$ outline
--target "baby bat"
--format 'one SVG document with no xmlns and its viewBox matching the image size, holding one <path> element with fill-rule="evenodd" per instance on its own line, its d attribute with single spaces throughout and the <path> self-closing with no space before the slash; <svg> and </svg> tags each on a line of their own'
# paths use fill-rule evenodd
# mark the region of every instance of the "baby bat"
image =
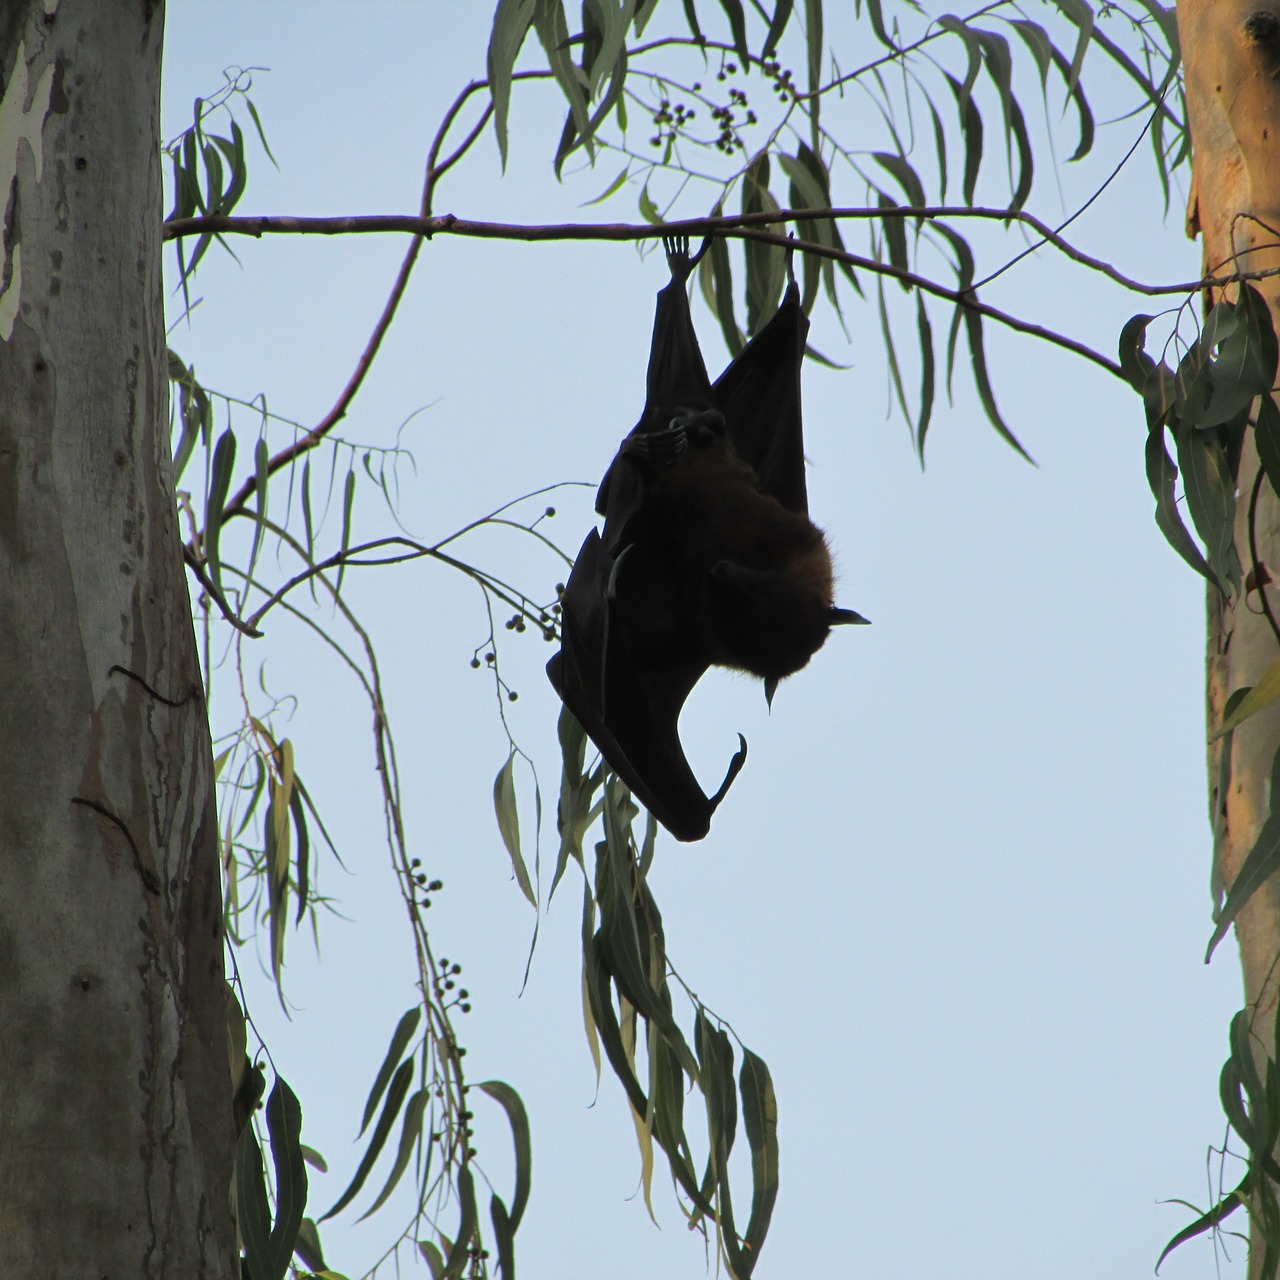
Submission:
<svg viewBox="0 0 1280 1280">
<path fill-rule="evenodd" d="M 824 534 L 808 519 L 799 379 L 808 324 L 793 280 L 776 314 L 712 386 L 693 329 L 685 284 L 695 264 L 684 241 L 667 241 L 671 281 L 658 296 L 643 416 L 624 442 L 602 481 L 595 504 L 604 526 L 587 534 L 562 595 L 562 647 L 547 665 L 551 683 L 614 770 L 661 823 L 680 841 L 706 836 L 713 813 L 746 760 L 743 736 L 719 790 L 708 798 L 687 762 L 678 734 L 678 716 L 695 684 L 711 664 L 759 675 L 771 702 L 779 680 L 801 669 L 824 642 L 832 625 L 866 622 L 859 614 L 833 606 L 833 567 Z"/>
</svg>

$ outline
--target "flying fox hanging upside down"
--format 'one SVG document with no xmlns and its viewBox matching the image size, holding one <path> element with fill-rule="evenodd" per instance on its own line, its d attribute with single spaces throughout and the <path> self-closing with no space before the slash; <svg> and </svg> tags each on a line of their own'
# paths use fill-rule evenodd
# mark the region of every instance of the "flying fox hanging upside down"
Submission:
<svg viewBox="0 0 1280 1280">
<path fill-rule="evenodd" d="M 562 648 L 547 665 L 552 684 L 609 764 L 661 823 L 682 842 L 704 838 L 717 806 L 746 761 L 744 738 L 716 795 L 706 796 L 686 760 L 678 734 L 679 711 L 708 666 L 721 665 L 760 676 L 770 703 L 779 681 L 804 667 L 836 624 L 867 622 L 860 614 L 833 606 L 833 565 L 824 534 L 808 519 L 799 377 L 808 327 L 793 280 L 776 315 L 711 385 L 693 329 L 685 285 L 696 261 L 683 241 L 665 241 L 672 280 L 658 295 L 643 416 L 623 442 L 599 489 L 595 508 L 605 522 L 584 541 L 562 596 Z"/>
</svg>

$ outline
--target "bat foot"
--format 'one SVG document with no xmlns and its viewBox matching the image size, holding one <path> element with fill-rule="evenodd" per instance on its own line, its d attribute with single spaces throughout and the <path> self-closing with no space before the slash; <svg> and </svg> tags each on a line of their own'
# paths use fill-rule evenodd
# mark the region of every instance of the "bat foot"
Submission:
<svg viewBox="0 0 1280 1280">
<path fill-rule="evenodd" d="M 686 440 L 703 447 L 725 433 L 726 427 L 724 415 L 717 409 L 691 410 L 682 409 L 670 421 L 669 430 L 678 428 L 684 432 Z"/>
<path fill-rule="evenodd" d="M 673 418 L 667 427 L 659 430 L 642 432 L 629 436 L 622 447 L 627 456 L 655 470 L 663 470 L 673 465 L 689 448 L 689 433 L 681 418 Z"/>
</svg>

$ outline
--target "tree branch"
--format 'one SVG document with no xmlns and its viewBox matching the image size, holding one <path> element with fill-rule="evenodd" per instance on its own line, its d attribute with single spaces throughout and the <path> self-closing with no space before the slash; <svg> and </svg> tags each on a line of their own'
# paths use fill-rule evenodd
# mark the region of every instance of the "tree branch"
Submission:
<svg viewBox="0 0 1280 1280">
<path fill-rule="evenodd" d="M 1133 292 L 1148 296 L 1181 295 L 1247 278 L 1253 279 L 1280 272 L 1280 268 L 1154 286 L 1127 276 L 1107 262 L 1083 252 L 1034 215 L 1005 208 L 943 205 L 843 207 L 765 211 L 756 213 L 694 218 L 654 224 L 609 223 L 515 224 L 464 219 L 451 214 L 428 217 L 408 215 L 359 215 L 332 217 L 262 216 L 202 216 L 165 222 L 162 235 L 167 239 L 210 233 L 260 236 L 268 234 L 332 235 L 382 233 L 408 233 L 429 239 L 436 234 L 530 242 L 553 241 L 639 241 L 673 235 L 736 235 L 749 228 L 819 220 L 918 219 L 968 219 L 1022 223 L 1075 262 L 1101 274 Z M 795 247 L 816 252 L 819 246 L 801 242 Z M 888 264 L 871 264 L 878 270 Z"/>
</svg>

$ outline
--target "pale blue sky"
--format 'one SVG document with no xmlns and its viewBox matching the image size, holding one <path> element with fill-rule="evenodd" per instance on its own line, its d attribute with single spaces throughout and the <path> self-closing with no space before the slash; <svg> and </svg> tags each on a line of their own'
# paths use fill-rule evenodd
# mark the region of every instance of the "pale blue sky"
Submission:
<svg viewBox="0 0 1280 1280">
<path fill-rule="evenodd" d="M 828 313 L 816 314 L 813 342 L 849 371 L 805 370 L 811 509 L 837 549 L 841 599 L 875 624 L 839 633 L 766 712 L 757 684 L 723 677 L 699 692 L 684 728 L 695 766 L 711 778 L 745 732 L 751 759 L 702 845 L 662 839 L 652 878 L 679 973 L 771 1066 L 779 1096 L 782 1190 L 757 1275 L 983 1280 L 1145 1276 L 1187 1212 L 1163 1199 L 1206 1200 L 1205 1147 L 1224 1135 L 1216 1082 L 1240 988 L 1232 947 L 1201 965 L 1210 919 L 1202 696 L 1203 586 L 1159 538 L 1143 474 L 1141 406 L 1109 376 L 1028 338 L 992 332 L 988 341 L 1003 411 L 1039 465 L 1033 469 L 994 437 L 960 378 L 955 409 L 938 408 L 924 474 L 891 413 L 874 313 L 851 315 L 852 348 Z M 523 1093 L 534 1124 L 534 1193 L 517 1242 L 521 1276 L 620 1280 L 704 1275 L 706 1262 L 658 1172 L 655 1229 L 637 1193 L 639 1162 L 622 1092 L 607 1074 L 597 1096 L 579 1011 L 579 885 L 568 882 L 543 920 L 527 988 L 520 994 L 534 914 L 513 883 L 492 814 L 491 781 L 506 756 L 490 684 L 467 663 L 486 626 L 477 592 L 421 563 L 351 578 L 351 590 L 382 651 L 415 850 L 446 885 L 431 913 L 439 950 L 463 963 L 476 1010 L 461 1025 L 473 1078 L 503 1077 Z M 438 535 L 525 490 L 564 479 L 596 481 L 638 412 L 660 261 L 622 245 L 513 244 L 441 238 L 426 246 L 394 331 L 343 429 L 355 440 L 390 443 L 404 419 L 418 474 L 403 473 L 402 519 L 415 534 Z M 268 66 L 253 89 L 281 173 L 255 151 L 243 212 L 321 214 L 415 211 L 426 147 L 445 105 L 484 66 L 488 5 L 175 3 L 168 6 L 165 133 L 177 132 L 227 64 Z M 254 1012 L 304 1105 L 304 1139 L 324 1152 L 334 1173 L 313 1179 L 313 1208 L 328 1207 L 347 1183 L 363 1148 L 353 1144 L 365 1095 L 396 1018 L 413 1000 L 407 943 L 383 848 L 366 707 L 348 678 L 314 644 L 278 624 L 261 646 L 271 690 L 301 698 L 288 732 L 352 873 L 326 868 L 323 885 L 349 919 L 327 921 L 319 966 L 305 937 L 290 939 L 288 985 L 299 1010 L 285 1024 L 266 981 L 257 983 Z M 212 249 L 195 283 L 203 305 L 171 341 L 207 383 L 312 422 L 344 384 L 399 265 L 403 239 L 236 239 L 240 265 Z M 580 220 L 617 165 L 557 185 L 549 168 L 562 110 L 552 90 L 517 96 L 507 177 L 487 140 L 443 187 L 438 212 L 515 221 Z M 1191 278 L 1197 259 L 1140 160 L 1075 228 L 1086 247 L 1148 278 Z M 1143 303 L 1037 259 L 1005 278 L 995 300 L 1113 351 L 1121 323 Z M 514 731 L 536 760 L 548 805 L 558 785 L 554 697 L 541 672 L 548 648 L 531 635 L 507 645 Z M 355 1278 L 372 1262 L 391 1219 L 325 1226 L 330 1264 Z M 593 518 L 587 491 L 559 498 L 549 532 L 572 552 Z M 500 1116 L 482 1118 L 482 1151 L 501 1191 L 509 1178 Z M 492 540 L 493 557 L 549 587 L 564 571 Z M 1212 1274 L 1211 1246 L 1194 1243 L 1164 1265 L 1169 1280 Z M 1106 162 L 1063 179 L 1070 207 L 1110 168 Z M 709 366 L 725 360 L 713 319 L 696 310 Z M 1031 204 L 1052 219 L 1061 207 L 1047 171 Z M 1114 158 L 1133 140 L 1131 122 L 1103 139 Z"/>
</svg>

